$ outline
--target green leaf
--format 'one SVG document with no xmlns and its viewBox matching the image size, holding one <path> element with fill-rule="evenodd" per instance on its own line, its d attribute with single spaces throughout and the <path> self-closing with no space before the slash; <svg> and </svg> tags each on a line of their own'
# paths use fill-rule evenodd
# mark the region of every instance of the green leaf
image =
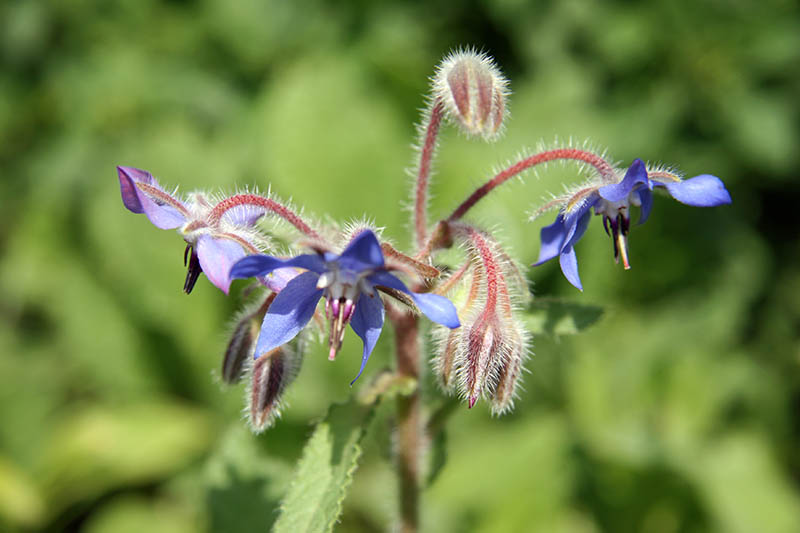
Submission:
<svg viewBox="0 0 800 533">
<path fill-rule="evenodd" d="M 527 310 L 523 313 L 525 322 L 532 334 L 537 335 L 547 334 L 551 336 L 572 335 L 586 329 L 596 323 L 602 316 L 604 311 L 601 306 L 580 304 L 563 300 L 548 298 L 540 298 L 533 301 Z"/>
<path fill-rule="evenodd" d="M 240 421 L 236 421 L 223 437 L 207 464 L 205 470 L 206 499 L 210 531 L 239 532 L 258 530 L 267 532 L 277 517 L 275 511 L 291 478 L 291 464 L 271 457 L 259 445 L 260 437 L 253 434 Z"/>
<path fill-rule="evenodd" d="M 276 533 L 289 532 L 294 533 L 331 531 L 342 511 L 342 504 L 347 490 L 350 485 L 362 451 L 360 444 L 374 409 L 374 405 L 365 406 L 354 398 L 346 403 L 333 405 L 326 416 L 316 427 L 305 447 L 296 473 L 281 507 L 281 513 L 274 527 Z"/>
</svg>

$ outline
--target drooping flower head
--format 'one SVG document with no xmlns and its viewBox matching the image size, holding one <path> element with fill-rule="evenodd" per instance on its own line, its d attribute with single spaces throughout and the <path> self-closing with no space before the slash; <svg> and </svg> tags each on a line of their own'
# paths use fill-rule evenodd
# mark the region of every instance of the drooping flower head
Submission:
<svg viewBox="0 0 800 533">
<path fill-rule="evenodd" d="M 596 215 L 602 215 L 605 229 L 612 238 L 615 260 L 622 260 L 625 269 L 629 269 L 627 237 L 630 230 L 630 207 L 635 206 L 641 209 L 639 224 L 644 223 L 649 217 L 653 202 L 653 191 L 657 188 L 664 188 L 669 195 L 680 202 L 690 206 L 709 207 L 732 203 L 730 195 L 719 178 L 706 174 L 683 180 L 675 173 L 663 170 L 653 170 L 649 172 L 644 162 L 636 158 L 628 169 L 623 179 L 617 183 L 601 183 L 587 185 L 560 202 L 563 206 L 554 223 L 541 229 L 541 249 L 535 267 L 558 256 L 562 272 L 571 284 L 582 290 L 574 247 L 588 228 L 592 208 Z"/>
<path fill-rule="evenodd" d="M 313 316 L 320 298 L 324 298 L 326 315 L 330 323 L 329 344 L 329 358 L 333 360 L 342 344 L 348 323 L 364 343 L 361 366 L 356 379 L 360 376 L 376 344 L 382 329 L 385 311 L 383 303 L 376 289 L 408 296 L 422 313 L 435 322 L 454 329 L 460 326 L 458 315 L 452 303 L 443 296 L 413 292 L 387 268 L 379 242 L 372 231 L 364 230 L 355 237 L 340 255 L 327 251 L 300 255 L 286 260 L 266 255 L 252 255 L 239 260 L 229 273 L 232 279 L 266 275 L 280 268 L 292 267 L 306 270 L 286 284 L 271 304 L 264 318 L 255 351 L 256 358 L 291 340 L 306 326 Z"/>
<path fill-rule="evenodd" d="M 128 210 L 138 214 L 144 213 L 153 224 L 160 229 L 177 229 L 187 243 L 184 253 L 184 264 L 189 266 L 183 289 L 187 294 L 191 292 L 200 274 L 204 273 L 215 286 L 227 293 L 231 282 L 229 272 L 232 265 L 248 253 L 259 253 L 261 239 L 253 226 L 267 212 L 263 207 L 243 205 L 227 210 L 220 216 L 216 216 L 219 211 L 201 193 L 194 193 L 185 200 L 165 190 L 149 172 L 131 167 L 118 166 L 117 169 L 123 203 Z"/>
</svg>

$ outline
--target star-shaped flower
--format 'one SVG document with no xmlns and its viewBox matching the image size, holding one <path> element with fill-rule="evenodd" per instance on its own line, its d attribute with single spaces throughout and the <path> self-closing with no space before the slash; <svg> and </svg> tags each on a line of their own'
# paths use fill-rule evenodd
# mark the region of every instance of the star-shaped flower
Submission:
<svg viewBox="0 0 800 533">
<path fill-rule="evenodd" d="M 447 298 L 433 294 L 411 292 L 401 280 L 391 273 L 387 267 L 379 242 L 372 231 L 366 230 L 356 236 L 339 256 L 330 252 L 300 255 L 286 260 L 266 255 L 252 255 L 240 260 L 233 267 L 230 274 L 232 279 L 266 275 L 277 269 L 288 267 L 300 268 L 306 270 L 287 283 L 271 304 L 263 321 L 255 352 L 256 358 L 293 339 L 310 321 L 321 297 L 325 299 L 326 315 L 330 322 L 329 358 L 333 359 L 341 346 L 347 323 L 363 341 L 363 352 L 360 370 L 354 381 L 360 376 L 376 344 L 382 329 L 385 312 L 384 305 L 376 289 L 395 291 L 408 295 L 420 311 L 433 321 L 450 328 L 458 328 L 460 324 L 455 307 Z"/>
<path fill-rule="evenodd" d="M 261 251 L 257 245 L 259 238 L 254 229 L 255 222 L 267 212 L 262 208 L 248 205 L 227 209 L 222 216 L 214 217 L 214 207 L 202 194 L 194 193 L 186 200 L 180 199 L 176 194 L 167 192 L 149 172 L 131 167 L 118 166 L 117 169 L 123 203 L 128 210 L 138 214 L 144 213 L 153 224 L 160 229 L 178 229 L 187 244 L 184 254 L 184 265 L 189 264 L 184 289 L 187 294 L 191 292 L 201 272 L 205 274 L 212 283 L 227 294 L 231 281 L 229 274 L 232 264 L 245 256 L 246 252 L 255 253 Z"/>
<path fill-rule="evenodd" d="M 684 180 L 669 171 L 653 171 L 650 175 L 642 159 L 635 159 L 628 169 L 625 176 L 619 183 L 590 185 L 581 189 L 564 201 L 564 207 L 557 216 L 555 222 L 541 229 L 541 247 L 537 266 L 558 256 L 562 271 L 570 283 L 582 291 L 574 247 L 588 228 L 592 207 L 596 215 L 602 215 L 604 226 L 613 239 L 615 261 L 621 257 L 625 269 L 630 268 L 627 249 L 627 235 L 630 229 L 629 207 L 636 206 L 641 208 L 639 224 L 644 223 L 649 216 L 652 206 L 654 188 L 663 188 L 676 200 L 689 206 L 708 207 L 731 203 L 731 197 L 721 180 L 714 176 L 705 174 Z"/>
</svg>

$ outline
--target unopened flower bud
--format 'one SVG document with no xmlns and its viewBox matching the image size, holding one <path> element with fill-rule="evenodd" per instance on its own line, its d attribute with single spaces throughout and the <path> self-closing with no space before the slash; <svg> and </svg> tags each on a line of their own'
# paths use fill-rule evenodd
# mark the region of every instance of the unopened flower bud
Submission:
<svg viewBox="0 0 800 533">
<path fill-rule="evenodd" d="M 259 433 L 267 429 L 280 414 L 281 398 L 285 388 L 295 379 L 300 363 L 300 355 L 294 352 L 287 346 L 281 346 L 262 355 L 253 363 L 251 375 L 251 385 L 248 391 L 249 407 L 249 422 L 254 432 Z"/>
<path fill-rule="evenodd" d="M 513 339 L 508 344 L 509 350 L 498 369 L 496 383 L 491 397 L 492 413 L 497 415 L 502 414 L 512 409 L 517 387 L 522 369 L 522 364 L 527 355 L 527 331 L 515 320 L 514 329 L 509 332 Z"/>
<path fill-rule="evenodd" d="M 245 368 L 245 363 L 253 358 L 257 339 L 259 334 L 261 323 L 270 304 L 275 299 L 275 294 L 271 293 L 261 305 L 254 312 L 245 312 L 236 324 L 225 352 L 222 364 L 222 379 L 225 384 L 234 384 L 239 382 Z"/>
<path fill-rule="evenodd" d="M 462 382 L 462 388 L 468 400 L 469 408 L 473 407 L 479 397 L 483 395 L 494 386 L 494 379 L 501 360 L 503 348 L 501 344 L 502 332 L 498 331 L 498 325 L 496 319 L 491 312 L 484 312 L 471 326 L 463 339 L 463 354 L 464 360 L 461 378 Z"/>
<path fill-rule="evenodd" d="M 444 106 L 447 116 L 458 125 L 468 136 L 480 136 L 487 140 L 493 140 L 498 136 L 506 113 L 506 101 L 509 93 L 507 81 L 489 55 L 470 50 L 462 50 L 450 54 L 439 66 L 433 81 L 434 91 L 434 98 Z"/>
<path fill-rule="evenodd" d="M 490 399 L 493 414 L 500 414 L 512 408 L 515 390 L 527 352 L 528 334 L 514 315 L 516 306 L 528 297 L 527 286 L 518 269 L 499 245 L 486 233 L 466 225 L 453 226 L 458 236 L 466 239 L 470 261 L 450 278 L 457 284 L 468 276 L 463 274 L 469 270 L 471 277 L 468 290 L 464 292 L 463 299 L 454 298 L 459 303 L 463 327 L 439 339 L 439 354 L 435 360 L 435 368 L 445 388 L 456 388 L 461 396 L 466 399 L 470 408 L 481 398 Z M 449 279 L 444 285 L 451 285 Z"/>
</svg>

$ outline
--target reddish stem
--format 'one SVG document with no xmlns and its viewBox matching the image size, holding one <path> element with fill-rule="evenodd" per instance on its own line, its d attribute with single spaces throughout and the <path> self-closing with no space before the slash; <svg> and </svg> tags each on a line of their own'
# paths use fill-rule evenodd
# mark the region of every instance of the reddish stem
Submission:
<svg viewBox="0 0 800 533">
<path fill-rule="evenodd" d="M 292 210 L 273 200 L 256 194 L 239 194 L 224 199 L 217 204 L 210 213 L 208 219 L 210 225 L 215 225 L 227 211 L 235 207 L 246 205 L 261 207 L 277 215 L 287 221 L 304 234 L 315 239 L 321 239 L 318 233 L 311 228 L 295 213 Z"/>
<path fill-rule="evenodd" d="M 614 171 L 611 165 L 601 157 L 593 153 L 578 149 L 569 148 L 546 151 L 527 157 L 502 171 L 472 193 L 450 216 L 447 220 L 452 221 L 462 218 L 469 209 L 495 188 L 520 173 L 536 165 L 559 159 L 568 159 L 581 161 L 590 164 L 603 176 L 609 178 L 614 176 Z"/>
<path fill-rule="evenodd" d="M 421 400 L 419 386 L 409 395 L 399 395 L 396 400 L 397 420 L 395 459 L 397 463 L 400 498 L 400 518 L 399 531 L 403 533 L 416 533 L 419 528 L 420 464 L 420 456 L 425 435 L 422 423 Z M 397 372 L 398 376 L 409 377 L 418 380 L 420 375 L 419 327 L 417 317 L 411 314 L 390 309 L 389 317 L 394 326 L 396 337 L 395 343 Z"/>
<path fill-rule="evenodd" d="M 415 198 L 414 223 L 418 248 L 425 244 L 427 226 L 427 215 L 426 215 L 429 181 L 432 163 L 443 113 L 443 106 L 441 100 L 436 100 L 432 107 L 421 150 L 416 183 Z"/>
</svg>

